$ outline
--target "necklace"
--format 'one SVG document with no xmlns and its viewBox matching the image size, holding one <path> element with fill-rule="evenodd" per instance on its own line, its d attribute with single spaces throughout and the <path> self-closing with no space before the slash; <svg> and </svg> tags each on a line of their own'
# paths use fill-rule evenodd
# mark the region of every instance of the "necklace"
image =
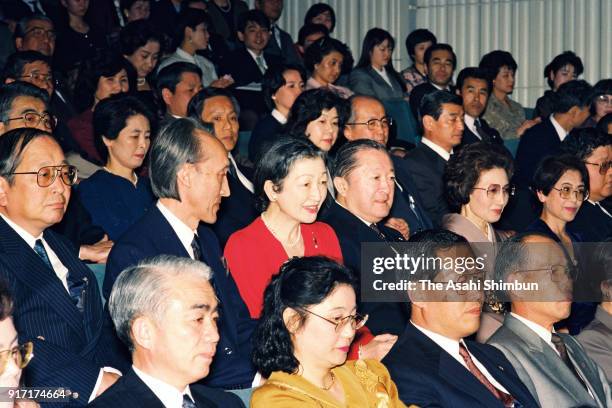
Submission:
<svg viewBox="0 0 612 408">
<path fill-rule="evenodd" d="M 325 387 L 327 386 L 319 387 L 322 389 L 326 391 L 329 391 L 334 384 L 335 382 L 335 377 L 334 373 L 330 371 L 331 382 L 330 382 L 329 386 Z"/>
<path fill-rule="evenodd" d="M 280 238 L 279 236 L 269 224 L 269 223 L 266 219 L 266 218 L 263 212 L 261 215 L 262 220 L 267 228 L 270 232 L 278 241 L 282 243 L 286 243 L 286 244 L 288 248 L 292 248 L 296 246 L 300 243 L 301 237 L 302 239 L 301 233 L 298 233 L 296 238 L 294 241 L 296 242 L 287 242 L 287 241 Z"/>
</svg>

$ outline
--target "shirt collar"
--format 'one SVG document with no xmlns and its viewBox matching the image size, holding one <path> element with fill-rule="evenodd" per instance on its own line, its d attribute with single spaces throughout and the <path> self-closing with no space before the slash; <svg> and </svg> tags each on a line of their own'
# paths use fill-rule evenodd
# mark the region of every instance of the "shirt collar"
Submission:
<svg viewBox="0 0 612 408">
<path fill-rule="evenodd" d="M 455 340 L 434 332 L 424 328 L 411 321 L 410 322 L 412 325 L 424 334 L 452 356 L 456 358 L 459 357 L 460 361 L 462 360 L 459 353 L 459 341 Z"/>
<path fill-rule="evenodd" d="M 450 160 L 450 156 L 453 152 L 453 150 L 452 149 L 450 153 L 441 147 L 425 137 L 424 136 L 421 140 L 421 144 L 422 143 L 429 147 L 446 161 Z"/>
<path fill-rule="evenodd" d="M 181 392 L 175 387 L 145 373 L 132 365 L 132 368 L 137 376 L 139 377 L 163 404 L 167 408 L 182 408 L 183 400 L 183 395 L 186 394 L 194 401 L 195 401 L 191 393 L 189 385 Z"/>
<path fill-rule="evenodd" d="M 178 47 L 175 52 L 177 56 L 183 59 L 193 62 L 194 64 L 196 63 L 195 59 L 195 55 L 191 55 L 182 49 L 183 48 Z"/>
<path fill-rule="evenodd" d="M 4 214 L 0 213 L 0 217 L 33 249 L 37 240 L 42 238 L 43 234 L 41 234 L 37 237 L 32 236 L 31 234 L 4 215 Z"/>
<path fill-rule="evenodd" d="M 271 113 L 272 117 L 274 117 L 279 123 L 283 124 L 283 125 L 287 123 L 287 119 L 281 112 L 276 109 L 273 109 Z"/>
<path fill-rule="evenodd" d="M 480 137 L 476 129 L 475 122 L 475 118 L 467 114 L 464 114 L 464 122 L 470 131 Z"/>
<path fill-rule="evenodd" d="M 175 215 L 166 207 L 159 201 L 157 201 L 156 205 L 159 210 L 169 223 L 183 245 L 187 250 L 188 253 L 191 253 L 191 244 L 195 235 L 195 231 L 194 231 Z"/>
<path fill-rule="evenodd" d="M 537 334 L 537 335 L 554 349 L 554 347 L 552 344 L 552 333 L 554 330 L 551 332 L 542 326 L 527 319 L 511 311 L 511 315 Z"/>
<path fill-rule="evenodd" d="M 251 56 L 256 63 L 258 61 L 256 60 L 258 56 L 250 49 L 245 47 L 245 48 L 247 51 Z M 263 57 L 263 53 L 261 53 L 260 56 Z M 264 64 L 265 62 L 265 57 L 264 59 Z"/>
<path fill-rule="evenodd" d="M 552 115 L 551 113 L 550 118 L 551 122 L 553 125 L 561 141 L 563 141 L 569 133 L 555 120 L 553 113 Z"/>
<path fill-rule="evenodd" d="M 442 87 L 430 81 L 431 82 L 429 83 L 437 89 L 443 91 L 450 91 L 450 89 L 447 85 L 447 87 Z"/>
<path fill-rule="evenodd" d="M 353 213 L 336 200 L 336 202 L 339 206 L 343 208 L 361 221 L 369 227 L 371 227 L 372 224 L 378 224 L 376 223 L 369 222 L 364 219 Z"/>
</svg>

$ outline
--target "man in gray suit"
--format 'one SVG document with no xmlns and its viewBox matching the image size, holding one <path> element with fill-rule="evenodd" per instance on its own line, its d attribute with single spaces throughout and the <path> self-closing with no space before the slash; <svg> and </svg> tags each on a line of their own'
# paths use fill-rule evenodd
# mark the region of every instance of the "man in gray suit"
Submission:
<svg viewBox="0 0 612 408">
<path fill-rule="evenodd" d="M 612 406 L 610 388 L 603 371 L 586 353 L 576 339 L 569 335 L 555 332 L 553 325 L 570 314 L 572 286 L 567 260 L 562 247 L 549 237 L 536 233 L 527 233 L 515 237 L 501 247 L 496 260 L 495 279 L 508 283 L 534 283 L 538 285 L 538 290 L 507 290 L 506 293 L 512 305 L 512 312 L 506 316 L 503 324 L 487 342 L 500 349 L 510 361 L 523 382 L 538 399 L 542 407 L 560 408 L 584 405 L 604 408 Z"/>
</svg>

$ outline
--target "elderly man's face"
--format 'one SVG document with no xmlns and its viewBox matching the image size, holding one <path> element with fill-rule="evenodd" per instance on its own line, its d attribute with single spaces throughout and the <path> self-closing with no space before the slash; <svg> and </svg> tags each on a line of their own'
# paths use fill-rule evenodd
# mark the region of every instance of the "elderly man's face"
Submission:
<svg viewBox="0 0 612 408">
<path fill-rule="evenodd" d="M 37 174 L 20 174 L 15 176 L 11 186 L 5 178 L 0 178 L 0 211 L 35 237 L 39 235 L 47 228 L 61 221 L 65 212 L 70 196 L 71 188 L 64 183 L 59 175 L 49 187 L 40 187 L 37 183 Z M 50 166 L 60 166 L 66 164 L 64 155 L 58 143 L 50 137 L 39 137 L 29 143 L 22 153 L 22 160 L 14 172 L 37 172 L 41 167 Z"/>
<path fill-rule="evenodd" d="M 451 103 L 444 103 L 442 106 L 442 112 L 437 121 L 431 116 L 426 115 L 423 119 L 423 123 L 425 131 L 425 136 L 430 140 L 450 152 L 452 148 L 460 144 L 462 139 L 464 127 L 464 112 L 462 106 Z"/>
<path fill-rule="evenodd" d="M 203 279 L 194 277 L 188 277 L 173 282 L 174 287 L 167 301 L 168 306 L 161 320 L 154 324 L 150 343 L 147 348 L 160 379 L 182 390 L 187 385 L 197 381 L 207 376 L 214 356 L 219 338 L 217 323 L 219 317 L 217 309 L 218 303 L 213 289 L 209 282 Z"/>
<path fill-rule="evenodd" d="M 350 141 L 361 139 L 368 139 L 376 141 L 386 146 L 389 134 L 389 126 L 382 123 L 381 120 L 386 117 L 384 106 L 377 101 L 367 98 L 360 98 L 358 97 L 354 99 L 352 109 L 354 113 L 354 117 L 353 124 L 346 124 L 344 135 Z M 371 121 L 371 125 L 367 123 Z"/>
<path fill-rule="evenodd" d="M 185 200 L 190 206 L 195 217 L 200 221 L 211 224 L 215 222 L 217 218 L 217 213 L 220 207 L 222 197 L 230 196 L 230 192 L 227 179 L 227 173 L 229 162 L 226 150 L 220 142 L 209 134 L 200 130 L 196 130 L 196 135 L 202 139 L 202 146 L 201 159 L 196 163 L 187 165 L 187 170 L 189 178 L 189 184 L 185 190 L 185 197 L 181 196 L 181 200 Z"/>
<path fill-rule="evenodd" d="M 19 80 L 30 83 L 47 92 L 50 97 L 54 90 L 54 82 L 51 68 L 46 62 L 40 61 L 34 61 L 25 65 L 20 78 L 15 78 L 15 80 Z"/>
<path fill-rule="evenodd" d="M 258 0 L 256 3 L 256 7 L 262 11 L 271 22 L 277 21 L 282 13 L 283 9 L 283 0 Z"/>
<path fill-rule="evenodd" d="M 238 139 L 239 126 L 238 117 L 231 99 L 225 96 L 216 96 L 205 100 L 203 111 L 201 116 L 203 121 L 213 124 L 216 137 L 221 141 L 227 152 L 231 152 L 234 148 Z"/>
<path fill-rule="evenodd" d="M 393 165 L 387 153 L 379 150 L 368 149 L 356 153 L 356 167 L 344 178 L 335 178 L 334 183 L 338 192 L 338 200 L 353 214 L 371 223 L 377 223 L 388 215 L 393 202 L 395 177 Z"/>
<path fill-rule="evenodd" d="M 7 123 L 0 122 L 0 136 L 10 130 L 19 128 L 30 127 L 45 131 L 52 131 L 52 119 L 50 116 L 44 101 L 35 97 L 27 96 L 19 96 L 13 100 L 10 111 L 7 115 L 9 119 Z"/>
<path fill-rule="evenodd" d="M 40 20 L 32 20 L 27 24 L 24 37 L 15 39 L 16 50 L 21 51 L 37 51 L 48 57 L 52 57 L 55 49 L 56 33 L 53 25 L 50 21 Z"/>
</svg>

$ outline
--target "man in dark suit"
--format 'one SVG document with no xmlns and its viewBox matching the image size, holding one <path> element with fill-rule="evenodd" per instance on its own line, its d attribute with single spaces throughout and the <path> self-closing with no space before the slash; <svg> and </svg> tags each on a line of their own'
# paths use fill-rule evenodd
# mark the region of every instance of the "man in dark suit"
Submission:
<svg viewBox="0 0 612 408">
<path fill-rule="evenodd" d="M 419 85 L 413 89 L 410 95 L 410 108 L 417 123 L 420 123 L 422 116 L 419 115 L 419 110 L 423 97 L 428 94 L 438 90 L 442 91 L 453 92 L 451 84 L 452 76 L 457 64 L 457 59 L 452 47 L 449 44 L 439 43 L 431 46 L 426 50 L 424 57 L 424 62 L 427 67 L 427 74 L 428 82 Z"/>
<path fill-rule="evenodd" d="M 408 296 L 412 303 L 410 321 L 394 346 L 382 361 L 388 369 L 398 389 L 400 398 L 407 405 L 446 407 L 484 408 L 517 406 L 526 407 L 538 407 L 538 403 L 521 381 L 509 361 L 494 347 L 477 343 L 465 338 L 478 331 L 482 304 L 484 297 L 482 289 L 456 290 L 450 288 L 439 290 L 429 290 L 422 288 L 418 281 L 436 282 L 446 287 L 450 281 L 458 283 L 460 275 L 465 283 L 476 284 L 483 276 L 483 272 L 476 267 L 459 270 L 458 263 L 453 263 L 457 268 L 422 267 L 408 272 L 406 277 L 417 284 L 414 290 L 408 290 Z M 472 265 L 478 264 L 476 258 L 465 238 L 446 230 L 430 230 L 411 236 L 411 256 L 429 259 L 459 260 L 472 259 Z"/>
<path fill-rule="evenodd" d="M 537 233 L 527 233 L 513 237 L 501 247 L 496 257 L 495 279 L 500 282 L 519 282 L 536 286 L 534 290 L 509 289 L 505 291 L 504 301 L 511 301 L 511 313 L 507 314 L 501 327 L 486 341 L 502 351 L 510 361 L 523 382 L 538 399 L 541 407 L 546 408 L 585 406 L 608 407 L 612 406 L 611 390 L 603 370 L 592 360 L 574 337 L 554 331 L 554 324 L 569 317 L 572 303 L 572 280 L 565 249 L 548 236 Z"/>
<path fill-rule="evenodd" d="M 440 225 L 443 215 L 450 212 L 444 194 L 443 172 L 447 162 L 453 152 L 453 148 L 461 143 L 464 127 L 461 99 L 455 95 L 444 91 L 436 91 L 425 96 L 421 102 L 422 125 L 424 129 L 424 134 L 419 145 L 407 153 L 401 165 L 414 181 L 426 210 L 434 225 Z"/>
<path fill-rule="evenodd" d="M 387 227 L 382 221 L 386 219 L 392 206 L 395 186 L 393 180 L 394 174 L 393 165 L 385 147 L 379 143 L 366 139 L 347 143 L 338 150 L 334 165 L 334 186 L 337 193 L 336 198 L 322 216 L 322 220 L 330 225 L 335 231 L 340 243 L 344 264 L 350 268 L 359 276 L 361 271 L 361 244 L 368 242 L 390 243 L 403 241 L 403 237 L 397 230 Z M 406 310 L 398 304 L 382 302 L 360 303 L 360 312 L 370 314 L 368 328 L 375 334 L 388 333 L 397 334 L 405 324 L 407 317 Z"/>
<path fill-rule="evenodd" d="M 213 285 L 222 310 L 219 328 L 221 335 L 217 354 L 211 366 L 211 373 L 204 381 L 207 385 L 227 389 L 250 389 L 255 373 L 250 360 L 251 346 L 251 335 L 254 324 L 232 278 L 226 270 L 218 241 L 211 229 L 202 223 L 214 224 L 222 198 L 230 194 L 226 174 L 229 164 L 227 153 L 220 142 L 193 119 L 176 119 L 160 132 L 151 147 L 150 175 L 153 192 L 159 199 L 156 206 L 152 208 L 115 243 L 108 260 L 103 290 L 106 298 L 110 294 L 113 284 L 122 271 L 146 258 L 163 254 L 204 261 L 213 271 Z"/>
<path fill-rule="evenodd" d="M 50 133 L 36 129 L 19 127 L 0 136 L 0 279 L 7 281 L 15 302 L 14 322 L 19 334 L 19 343 L 33 342 L 35 355 L 25 371 L 25 385 L 32 387 L 61 387 L 71 389 L 78 405 L 84 405 L 96 397 L 118 379 L 121 370 L 127 366 L 127 361 L 121 359 L 116 338 L 111 329 L 103 324 L 102 305 L 95 276 L 78 258 L 78 252 L 66 239 L 49 230 L 50 226 L 60 221 L 64 215 L 77 174 L 76 169 L 66 164 L 63 152 Z"/>
<path fill-rule="evenodd" d="M 386 115 L 385 109 L 381 101 L 371 96 L 355 95 L 349 99 L 351 106 L 351 114 L 344 130 L 344 135 L 348 141 L 363 139 L 370 139 L 387 146 L 389 135 L 389 119 Z M 396 183 L 392 209 L 389 216 L 405 220 L 409 225 L 409 235 L 433 227 L 428 215 L 424 209 L 418 192 L 409 174 L 398 164 L 403 160 L 396 155 L 390 155 L 395 171 Z"/>
<path fill-rule="evenodd" d="M 266 51 L 270 54 L 281 58 L 283 63 L 288 64 L 294 64 L 301 65 L 302 62 L 295 48 L 293 39 L 290 34 L 278 27 L 277 23 L 283 11 L 283 0 L 256 0 L 255 5 L 256 9 L 261 10 L 269 20 L 271 25 L 270 28 L 271 39 L 266 47 Z"/>
<path fill-rule="evenodd" d="M 201 262 L 189 259 L 169 256 L 157 256 L 124 270 L 115 283 L 109 302 L 109 310 L 118 335 L 131 351 L 133 364 L 129 371 L 90 406 L 97 407 L 123 407 L 128 408 L 143 407 L 190 407 L 189 403 L 202 407 L 245 407 L 236 395 L 200 385 L 190 385 L 207 376 L 219 341 L 219 334 L 216 321 L 219 317 L 219 304 L 212 286 L 213 271 Z"/>
<path fill-rule="evenodd" d="M 464 120 L 465 126 L 462 141 L 460 147 L 470 144 L 482 141 L 498 144 L 503 146 L 503 140 L 498 131 L 488 125 L 488 123 L 481 117 L 487 105 L 487 102 L 491 92 L 491 85 L 486 72 L 476 67 L 468 67 L 461 70 L 457 78 L 457 84 L 456 93 L 462 98 L 464 113 Z"/>
<path fill-rule="evenodd" d="M 251 181 L 252 177 L 252 170 L 248 167 L 239 165 L 232 152 L 235 148 L 238 140 L 239 132 L 238 114 L 240 107 L 234 97 L 226 90 L 215 88 L 207 88 L 195 96 L 190 102 L 188 111 L 191 118 L 213 124 L 215 137 L 219 139 L 225 148 L 229 159 L 229 168 L 227 178 L 231 193 L 230 197 L 223 200 L 217 216 L 217 220 L 214 224 L 213 228 L 223 248 L 230 235 L 250 224 L 260 214 L 255 208 L 254 188 Z"/>
</svg>

